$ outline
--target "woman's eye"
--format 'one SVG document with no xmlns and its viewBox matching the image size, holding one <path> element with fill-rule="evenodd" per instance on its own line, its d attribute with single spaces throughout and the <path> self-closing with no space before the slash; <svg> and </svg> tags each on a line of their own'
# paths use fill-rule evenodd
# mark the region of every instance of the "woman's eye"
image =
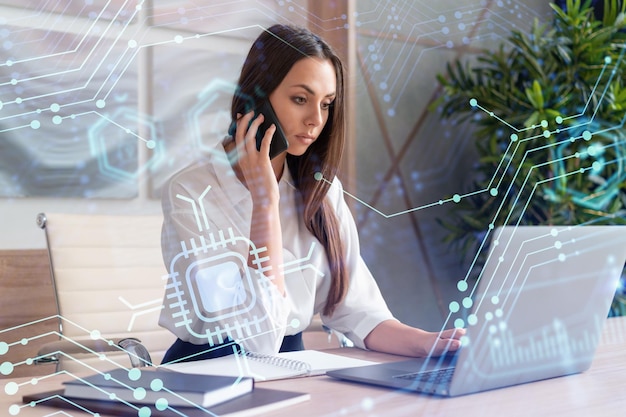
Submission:
<svg viewBox="0 0 626 417">
<path fill-rule="evenodd" d="M 306 98 L 300 97 L 294 97 L 293 100 L 298 104 L 304 104 L 306 100 L 304 99 Z"/>
</svg>

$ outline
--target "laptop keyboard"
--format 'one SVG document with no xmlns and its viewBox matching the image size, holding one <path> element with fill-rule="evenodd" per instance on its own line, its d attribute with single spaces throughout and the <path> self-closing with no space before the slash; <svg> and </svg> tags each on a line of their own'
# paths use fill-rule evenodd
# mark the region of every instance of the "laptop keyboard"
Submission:
<svg viewBox="0 0 626 417">
<path fill-rule="evenodd" d="M 454 372 L 454 367 L 450 367 L 431 371 L 421 371 L 399 375 L 395 375 L 394 378 L 397 378 L 409 380 L 416 382 L 420 382 L 436 384 L 444 384 L 449 383 L 451 379 Z"/>
</svg>

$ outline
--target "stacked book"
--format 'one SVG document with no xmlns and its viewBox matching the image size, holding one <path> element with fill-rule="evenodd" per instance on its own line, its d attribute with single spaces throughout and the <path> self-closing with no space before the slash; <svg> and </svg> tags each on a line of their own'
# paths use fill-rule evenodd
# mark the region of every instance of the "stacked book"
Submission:
<svg viewBox="0 0 626 417">
<path fill-rule="evenodd" d="M 120 368 L 64 382 L 64 390 L 35 394 L 22 398 L 25 403 L 35 401 L 43 405 L 65 408 L 78 408 L 105 415 L 166 417 L 183 415 L 191 417 L 197 416 L 218 415 L 222 417 L 250 416 L 268 412 L 309 399 L 311 395 L 304 393 L 262 388 L 257 388 L 253 378 L 203 374 L 189 374 L 165 369 L 143 368 L 124 369 Z"/>
</svg>

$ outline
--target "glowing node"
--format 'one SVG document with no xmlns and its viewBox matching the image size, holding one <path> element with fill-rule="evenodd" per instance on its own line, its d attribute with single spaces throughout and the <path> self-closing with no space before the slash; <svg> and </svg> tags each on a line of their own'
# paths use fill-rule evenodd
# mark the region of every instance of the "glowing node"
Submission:
<svg viewBox="0 0 626 417">
<path fill-rule="evenodd" d="M 13 395 L 17 393 L 19 389 L 19 387 L 17 383 L 12 381 L 10 382 L 8 382 L 5 386 L 5 393 L 9 395 Z"/>
<path fill-rule="evenodd" d="M 609 64 L 613 61 L 612 60 L 610 56 L 608 56 L 604 58 L 604 62 L 607 64 Z"/>
<path fill-rule="evenodd" d="M 133 40 L 129 40 L 128 43 L 129 48 L 133 49 L 137 47 L 138 45 L 137 41 Z"/>
<path fill-rule="evenodd" d="M 511 134 L 510 137 L 511 141 L 515 142 L 516 141 L 518 140 L 518 135 L 514 133 L 515 134 Z"/>
<path fill-rule="evenodd" d="M 454 301 L 449 304 L 449 309 L 451 313 L 455 313 L 459 311 L 460 307 L 458 303 L 459 302 Z"/>
<path fill-rule="evenodd" d="M 495 312 L 496 317 L 502 317 L 503 313 L 502 309 L 497 309 Z"/>
<path fill-rule="evenodd" d="M 168 401 L 164 398 L 159 398 L 155 403 L 155 408 L 160 411 L 167 409 L 168 405 Z"/>
<path fill-rule="evenodd" d="M 105 101 L 101 99 L 96 101 L 96 106 L 101 109 L 105 107 L 106 105 Z"/>
<path fill-rule="evenodd" d="M 488 312 L 485 314 L 485 318 L 487 321 L 491 321 L 493 318 L 493 314 L 492 312 Z"/>
<path fill-rule="evenodd" d="M 554 246 L 556 249 L 560 249 L 562 247 L 562 243 L 560 241 L 556 241 L 554 245 Z"/>
<path fill-rule="evenodd" d="M 138 368 L 131 368 L 128 372 L 129 379 L 133 381 L 137 381 L 141 376 L 141 370 Z"/>
<path fill-rule="evenodd" d="M 38 120 L 33 120 L 32 122 L 31 120 L 30 127 L 34 130 L 36 130 L 40 128 L 41 124 Z"/>
<path fill-rule="evenodd" d="M 467 290 L 468 286 L 467 282 L 465 281 L 459 281 L 457 284 L 457 289 L 462 292 Z"/>
<path fill-rule="evenodd" d="M 14 404 L 9 407 L 9 411 L 10 415 L 14 416 L 19 414 L 20 410 L 20 408 L 18 405 Z"/>
<path fill-rule="evenodd" d="M 90 332 L 90 338 L 93 340 L 99 339 L 101 336 L 101 335 L 100 331 L 96 330 L 94 330 Z"/>
<path fill-rule="evenodd" d="M 174 41 L 179 44 L 181 44 L 183 41 L 183 37 L 179 35 L 178 35 L 174 37 Z"/>
<path fill-rule="evenodd" d="M 470 308 L 473 304 L 473 300 L 469 297 L 467 297 L 463 299 L 463 306 L 466 308 Z"/>
<path fill-rule="evenodd" d="M 300 323 L 300 321 L 299 320 L 294 318 L 291 322 L 290 325 L 294 329 L 299 327 Z"/>
<path fill-rule="evenodd" d="M 138 410 L 138 417 L 150 417 L 151 415 L 151 411 L 149 407 L 145 407 L 145 406 Z"/>
<path fill-rule="evenodd" d="M 133 393 L 133 397 L 138 400 L 143 400 L 146 396 L 146 392 L 145 388 L 141 387 L 137 387 L 139 388 L 134 389 Z"/>
<path fill-rule="evenodd" d="M 323 177 L 321 172 L 316 172 L 314 175 L 314 179 L 318 181 L 322 180 Z"/>
<path fill-rule="evenodd" d="M 25 360 L 25 364 L 28 365 L 32 365 L 34 362 L 33 358 L 28 358 Z"/>
<path fill-rule="evenodd" d="M 32 378 L 30 382 L 33 386 L 38 384 L 39 380 L 36 378 Z"/>
<path fill-rule="evenodd" d="M 5 342 L 0 342 L 0 355 L 3 355 L 7 353 L 9 349 L 9 347 L 7 343 Z"/>
<path fill-rule="evenodd" d="M 562 124 L 563 122 L 563 118 L 561 116 L 557 116 L 555 119 L 555 122 L 558 124 Z"/>
<path fill-rule="evenodd" d="M 491 188 L 490 190 L 490 194 L 495 197 L 496 195 L 497 197 L 498 192 L 499 191 L 495 188 Z"/>
<path fill-rule="evenodd" d="M 488 227 L 491 231 L 492 230 L 496 227 L 495 226 L 492 222 L 491 225 L 490 223 Z"/>
<path fill-rule="evenodd" d="M 23 99 L 19 97 L 15 99 L 15 103 L 17 104 L 21 104 L 23 100 L 21 100 Z"/>
<path fill-rule="evenodd" d="M 17 79 L 14 78 L 10 80 L 10 84 L 13 85 L 17 85 L 18 82 Z"/>
<path fill-rule="evenodd" d="M 566 255 L 562 253 L 558 255 L 558 260 L 561 262 L 565 262 L 566 260 Z"/>
<path fill-rule="evenodd" d="M 459 203 L 461 199 L 460 195 L 456 194 L 455 194 L 452 199 L 455 203 Z"/>
<path fill-rule="evenodd" d="M 463 319 L 459 318 L 457 318 L 454 323 L 454 327 L 458 329 L 463 328 L 465 327 L 465 323 Z"/>
<path fill-rule="evenodd" d="M 477 324 L 478 320 L 477 316 L 474 314 L 470 314 L 468 317 L 468 324 L 473 326 Z"/>
<path fill-rule="evenodd" d="M 150 140 L 146 142 L 146 147 L 149 149 L 154 149 L 156 146 L 156 142 L 154 140 Z"/>
<path fill-rule="evenodd" d="M 493 296 L 492 296 L 491 300 L 492 304 L 497 305 L 499 302 L 499 297 L 495 295 Z"/>
<path fill-rule="evenodd" d="M 117 397 L 115 393 L 110 393 L 109 395 L 109 399 L 111 400 L 115 400 Z"/>
<path fill-rule="evenodd" d="M 543 133 L 543 135 L 545 138 L 549 138 L 551 136 L 551 132 L 547 130 L 546 129 Z"/>
<path fill-rule="evenodd" d="M 28 344 L 28 339 L 26 338 L 22 338 L 20 341 L 21 344 L 24 345 L 24 346 Z"/>
<path fill-rule="evenodd" d="M 163 382 L 161 379 L 157 378 L 156 378 L 150 382 L 150 388 L 154 391 L 160 391 L 163 387 Z"/>
<path fill-rule="evenodd" d="M 584 131 L 582 135 L 583 139 L 587 141 L 589 141 L 590 140 L 592 136 L 591 132 L 587 131 Z"/>
</svg>

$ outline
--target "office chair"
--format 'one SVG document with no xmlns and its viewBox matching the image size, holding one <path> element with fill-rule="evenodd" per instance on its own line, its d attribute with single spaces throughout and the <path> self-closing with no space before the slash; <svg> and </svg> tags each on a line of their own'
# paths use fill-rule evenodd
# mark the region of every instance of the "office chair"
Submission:
<svg viewBox="0 0 626 417">
<path fill-rule="evenodd" d="M 53 213 L 40 213 L 37 217 L 37 225 L 45 231 L 52 280 L 58 316 L 60 340 L 43 345 L 39 350 L 35 363 L 55 362 L 57 370 L 74 371 L 91 367 L 100 370 L 107 370 L 121 366 L 139 367 L 160 364 L 164 354 L 175 339 L 172 333 L 157 325 L 164 292 L 166 270 L 162 259 L 160 243 L 162 216 L 110 215 L 88 215 Z M 349 345 L 346 338 L 322 325 L 317 316 L 303 335 L 306 349 L 334 348 Z"/>
<path fill-rule="evenodd" d="M 60 340 L 42 346 L 34 362 L 55 362 L 57 371 L 98 370 L 108 370 L 118 367 L 136 367 L 160 363 L 165 351 L 176 339 L 172 333 L 157 324 L 164 293 L 166 270 L 161 256 L 160 237 L 162 216 L 114 215 L 86 215 L 51 213 L 42 213 L 37 216 L 37 223 L 45 232 L 58 318 Z"/>
</svg>

